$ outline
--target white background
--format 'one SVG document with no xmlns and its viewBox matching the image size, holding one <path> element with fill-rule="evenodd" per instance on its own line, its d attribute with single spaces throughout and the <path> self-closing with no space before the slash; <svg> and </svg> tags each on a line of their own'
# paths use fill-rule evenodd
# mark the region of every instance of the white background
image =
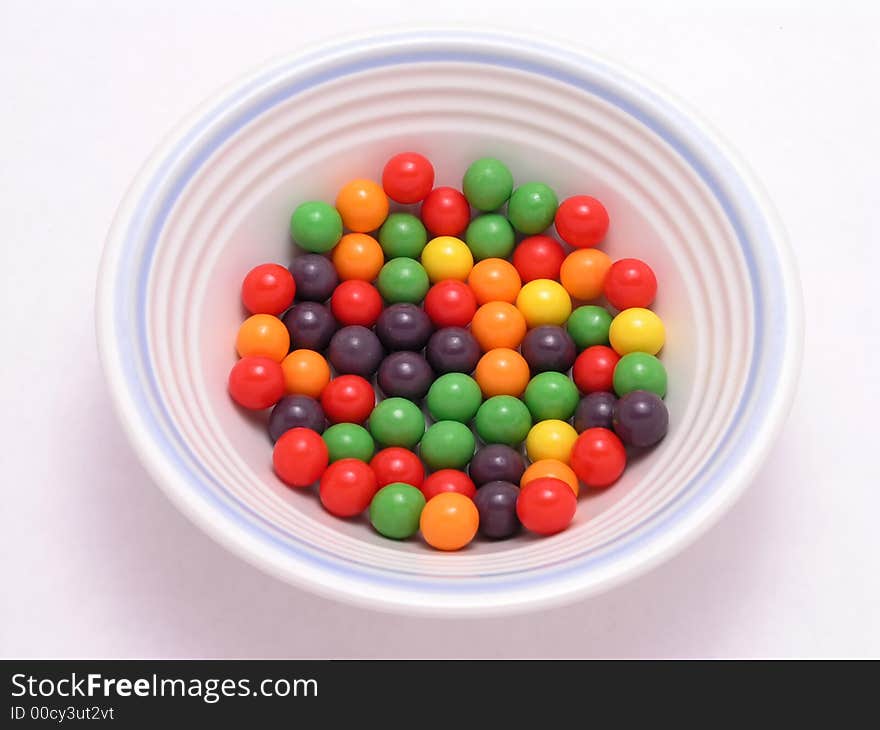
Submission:
<svg viewBox="0 0 880 730">
<path fill-rule="evenodd" d="M 638 3 L 469 2 L 399 3 L 279 2 L 0 2 L 0 396 L 0 656 L 274 657 L 531 656 L 880 656 L 880 326 L 876 303 L 880 297 L 880 16 L 837 1 L 824 11 L 792 2 L 769 10 L 712 8 L 703 3 Z M 103 238 L 127 184 L 158 140 L 201 99 L 258 64 L 332 35 L 409 22 L 496 26 L 559 36 L 625 63 L 666 86 L 708 118 L 738 148 L 766 186 L 790 234 L 801 270 L 806 302 L 806 355 L 799 393 L 787 426 L 750 490 L 714 529 L 679 556 L 629 586 L 565 608 L 514 618 L 457 622 L 385 616 L 323 600 L 264 576 L 214 544 L 183 518 L 146 476 L 120 432 L 103 384 L 94 344 L 93 289 Z"/>
</svg>

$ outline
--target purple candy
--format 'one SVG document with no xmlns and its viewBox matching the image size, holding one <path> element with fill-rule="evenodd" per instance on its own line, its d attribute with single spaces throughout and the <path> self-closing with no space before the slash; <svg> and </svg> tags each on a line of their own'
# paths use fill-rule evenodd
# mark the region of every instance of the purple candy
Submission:
<svg viewBox="0 0 880 730">
<path fill-rule="evenodd" d="M 331 339 L 327 355 L 331 364 L 339 374 L 352 374 L 359 375 L 368 379 L 375 373 L 384 355 L 382 346 L 378 338 L 372 330 L 359 325 L 345 326 L 337 331 Z"/>
<path fill-rule="evenodd" d="M 466 329 L 458 327 L 448 327 L 436 331 L 429 340 L 426 350 L 426 357 L 432 368 L 439 374 L 451 372 L 460 372 L 468 374 L 474 370 L 481 356 L 479 345 L 473 335 Z"/>
<path fill-rule="evenodd" d="M 378 369 L 377 382 L 380 388 L 387 397 L 397 396 L 413 401 L 419 401 L 425 396 L 434 380 L 434 374 L 426 359 L 421 355 L 415 352 L 405 351 L 398 351 L 385 357 Z"/>
<path fill-rule="evenodd" d="M 534 328 L 527 333 L 521 344 L 521 354 L 528 364 L 532 374 L 549 371 L 566 372 L 571 368 L 577 356 L 577 348 L 572 338 L 564 328 L 557 326 L 545 325 Z"/>
<path fill-rule="evenodd" d="M 385 308 L 380 315 L 376 324 L 376 332 L 383 345 L 390 351 L 404 350 L 413 351 L 421 350 L 425 346 L 433 331 L 433 326 L 426 312 L 419 306 L 409 303 L 397 303 Z"/>
<path fill-rule="evenodd" d="M 666 435 L 668 428 L 668 411 L 662 399 L 655 393 L 643 390 L 635 390 L 621 397 L 615 404 L 613 414 L 613 429 L 625 444 L 640 447 L 647 447 L 656 444 Z"/>
<path fill-rule="evenodd" d="M 505 481 L 492 481 L 480 487 L 477 491 L 473 500 L 479 512 L 479 531 L 487 537 L 495 539 L 502 539 L 510 537 L 519 530 L 520 524 L 516 511 L 516 505 L 520 490 L 515 484 Z"/>
<path fill-rule="evenodd" d="M 317 351 L 322 351 L 327 347 L 333 335 L 339 327 L 328 306 L 315 302 L 307 301 L 295 304 L 283 315 L 282 320 L 289 332 L 293 349 L 309 349 Z"/>
<path fill-rule="evenodd" d="M 324 302 L 329 298 L 339 282 L 338 275 L 331 261 L 327 258 L 318 254 L 311 253 L 296 256 L 289 269 L 294 278 L 296 286 L 295 300 L 300 301 L 309 301 Z"/>
<path fill-rule="evenodd" d="M 575 412 L 574 419 L 574 426 L 577 432 L 580 433 L 590 428 L 598 427 L 612 429 L 612 422 L 613 410 L 617 399 L 611 392 L 594 392 L 581 399 Z"/>
<path fill-rule="evenodd" d="M 268 428 L 269 434 L 273 442 L 277 441 L 287 430 L 298 427 L 307 428 L 322 434 L 325 428 L 325 415 L 318 401 L 305 395 L 289 395 L 282 398 L 274 407 L 269 418 Z"/>
<path fill-rule="evenodd" d="M 499 481 L 510 482 L 518 484 L 525 470 L 525 464 L 521 454 L 509 446 L 501 444 L 490 444 L 479 449 L 473 457 L 468 468 L 470 477 L 478 487 L 489 482 Z"/>
</svg>

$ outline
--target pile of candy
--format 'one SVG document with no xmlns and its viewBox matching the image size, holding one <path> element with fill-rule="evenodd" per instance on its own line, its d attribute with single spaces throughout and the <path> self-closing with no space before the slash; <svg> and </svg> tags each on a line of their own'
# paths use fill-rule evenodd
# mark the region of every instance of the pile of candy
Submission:
<svg viewBox="0 0 880 730">
<path fill-rule="evenodd" d="M 428 544 L 443 551 L 463 548 L 480 532 L 491 540 L 511 537 L 521 527 L 545 536 L 566 529 L 575 515 L 579 488 L 604 489 L 621 477 L 629 448 L 650 447 L 667 434 L 666 371 L 657 356 L 665 341 L 664 325 L 650 309 L 658 286 L 652 269 L 640 259 L 612 260 L 598 248 L 610 224 L 605 207 L 593 197 L 578 195 L 561 202 L 547 184 L 527 183 L 515 188 L 510 170 L 495 158 L 480 159 L 467 168 L 461 190 L 434 186 L 434 169 L 426 157 L 408 152 L 394 156 L 384 168 L 381 185 L 365 178 L 350 181 L 339 193 L 334 206 L 318 201 L 299 204 L 291 219 L 292 240 L 308 253 L 297 254 L 290 268 L 264 263 L 246 274 L 241 297 L 250 317 L 241 325 L 235 345 L 240 358 L 228 378 L 233 401 L 250 410 L 273 408 L 268 423 L 275 472 L 285 484 L 302 489 L 318 482 L 321 503 L 331 514 L 348 519 L 369 510 L 370 522 L 381 535 L 402 540 L 420 532 Z M 552 225 L 570 250 L 544 232 Z M 604 299 L 617 314 L 594 302 Z"/>
</svg>

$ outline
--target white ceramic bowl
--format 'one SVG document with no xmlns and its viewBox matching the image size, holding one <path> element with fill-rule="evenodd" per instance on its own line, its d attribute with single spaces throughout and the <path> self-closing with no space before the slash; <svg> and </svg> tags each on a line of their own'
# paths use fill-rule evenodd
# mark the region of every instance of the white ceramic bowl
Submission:
<svg viewBox="0 0 880 730">
<path fill-rule="evenodd" d="M 240 82 L 203 107 L 161 146 L 134 182 L 109 235 L 98 286 L 97 324 L 102 361 L 122 423 L 146 467 L 179 507 L 217 540 L 269 573 L 324 594 L 385 609 L 452 616 L 511 612 L 555 604 L 607 588 L 639 573 L 681 548 L 716 519 L 748 483 L 786 416 L 800 362 L 802 329 L 799 285 L 785 239 L 752 180 L 706 127 L 659 92 L 620 69 L 586 55 L 512 37 L 458 32 L 419 32 L 356 40 L 289 59 Z M 598 495 L 582 497 L 574 525 L 555 537 L 476 544 L 454 555 L 432 551 L 417 541 L 398 543 L 374 535 L 365 522 L 345 522 L 325 514 L 313 494 L 282 487 L 271 471 L 271 449 L 261 419 L 243 417 L 225 393 L 236 330 L 243 317 L 238 297 L 240 282 L 249 268 L 264 261 L 290 261 L 288 221 L 295 204 L 314 197 L 332 201 L 341 183 L 355 176 L 377 177 L 389 155 L 409 148 L 425 153 L 435 162 L 438 184 L 458 185 L 468 161 L 490 154 L 507 161 L 519 182 L 536 179 L 552 184 L 561 197 L 584 192 L 604 200 L 613 221 L 604 249 L 613 257 L 640 256 L 652 264 L 661 284 L 655 308 L 667 325 L 668 339 L 663 356 L 669 375 L 670 434 L 650 455 L 631 464 L 618 485 Z"/>
</svg>

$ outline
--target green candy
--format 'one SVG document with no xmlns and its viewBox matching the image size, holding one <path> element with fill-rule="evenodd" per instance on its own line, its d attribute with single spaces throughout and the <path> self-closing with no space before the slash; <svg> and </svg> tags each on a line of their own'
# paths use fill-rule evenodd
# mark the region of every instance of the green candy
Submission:
<svg viewBox="0 0 880 730">
<path fill-rule="evenodd" d="M 548 185 L 533 182 L 524 184 L 516 189 L 511 196 L 508 207 L 508 218 L 516 230 L 527 235 L 532 235 L 540 233 L 547 229 L 553 221 L 558 205 L 558 200 L 554 191 Z"/>
<path fill-rule="evenodd" d="M 462 187 L 464 194 L 471 206 L 481 211 L 493 211 L 498 209 L 510 198 L 513 187 L 513 178 L 509 169 L 500 161 L 494 158 L 482 158 L 471 164 L 467 169 L 464 176 Z"/>
<path fill-rule="evenodd" d="M 579 393 L 577 388 L 568 376 L 558 372 L 548 371 L 537 375 L 531 379 L 523 395 L 523 399 L 531 414 L 534 421 L 540 421 L 554 419 L 565 421 L 572 417 L 579 402 Z"/>
<path fill-rule="evenodd" d="M 466 466 L 473 456 L 475 448 L 475 440 L 470 428 L 462 423 L 455 421 L 439 421 L 429 427 L 422 438 L 420 445 L 420 454 L 422 459 L 431 469 L 436 470 L 447 468 L 460 469 Z"/>
<path fill-rule="evenodd" d="M 532 425 L 531 415 L 526 405 L 520 399 L 507 395 L 502 395 L 489 398 L 480 406 L 475 419 L 475 425 L 478 435 L 486 444 L 497 443 L 505 444 L 514 448 L 520 445 L 527 435 Z"/>
<path fill-rule="evenodd" d="M 290 229 L 294 241 L 302 248 L 308 251 L 318 253 L 324 253 L 332 249 L 339 241 L 343 232 L 343 226 L 341 216 L 333 206 L 320 201 L 311 201 L 300 204 L 295 210 L 291 218 Z"/>
<path fill-rule="evenodd" d="M 666 396 L 667 384 L 667 374 L 665 368 L 660 360 L 652 355 L 640 352 L 633 352 L 623 356 L 615 367 L 613 375 L 613 386 L 617 395 L 621 397 L 635 390 L 646 390 L 654 393 L 662 398 Z"/>
<path fill-rule="evenodd" d="M 418 304 L 423 300 L 430 286 L 428 275 L 421 263 L 409 257 L 400 257 L 389 260 L 382 268 L 378 276 L 377 286 L 383 298 L 389 303 L 397 303 L 402 302 Z"/>
<path fill-rule="evenodd" d="M 427 232 L 420 219 L 413 215 L 408 213 L 395 212 L 390 214 L 379 230 L 378 239 L 386 257 L 390 259 L 404 257 L 415 259 L 419 257 L 427 242 Z"/>
<path fill-rule="evenodd" d="M 328 449 L 330 463 L 345 458 L 354 458 L 368 463 L 376 450 L 373 438 L 365 428 L 359 425 L 350 423 L 339 423 L 329 427 L 322 436 Z"/>
<path fill-rule="evenodd" d="M 572 312 L 567 323 L 567 330 L 579 350 L 596 345 L 609 345 L 609 329 L 613 318 L 609 312 L 603 307 L 595 305 L 585 305 L 577 308 Z"/>
<path fill-rule="evenodd" d="M 425 431 L 425 418 L 419 407 L 411 401 L 398 397 L 392 397 L 381 401 L 373 410 L 369 420 L 369 429 L 374 439 L 384 446 L 398 446 L 412 449 L 419 442 Z"/>
<path fill-rule="evenodd" d="M 457 421 L 463 423 L 469 423 L 475 416 L 482 402 L 482 394 L 479 386 L 474 379 L 465 374 L 453 372 L 442 375 L 436 379 L 430 388 L 426 397 L 426 403 L 432 418 L 436 421 Z"/>
<path fill-rule="evenodd" d="M 476 260 L 482 260 L 488 258 L 506 258 L 512 253 L 515 242 L 515 233 L 509 221 L 503 215 L 491 213 L 476 217 L 468 226 L 465 235 L 466 242 Z"/>
<path fill-rule="evenodd" d="M 418 531 L 421 512 L 425 505 L 425 497 L 419 489 L 411 485 L 399 482 L 395 482 L 385 486 L 377 492 L 370 503 L 369 512 L 370 521 L 376 531 L 386 537 L 400 540 L 405 539 L 413 535 Z"/>
</svg>

